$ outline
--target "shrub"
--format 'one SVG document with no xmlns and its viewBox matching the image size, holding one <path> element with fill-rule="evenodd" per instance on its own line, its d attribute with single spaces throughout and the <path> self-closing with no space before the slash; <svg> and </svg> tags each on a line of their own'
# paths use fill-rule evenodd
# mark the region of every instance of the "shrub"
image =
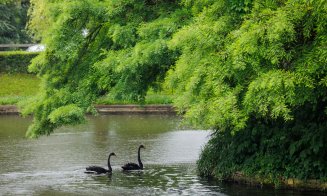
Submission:
<svg viewBox="0 0 327 196">
<path fill-rule="evenodd" d="M 0 74 L 1 72 L 6 73 L 28 73 L 28 66 L 33 58 L 39 54 L 38 52 L 15 51 L 9 51 L 7 52 L 0 52 Z"/>
</svg>

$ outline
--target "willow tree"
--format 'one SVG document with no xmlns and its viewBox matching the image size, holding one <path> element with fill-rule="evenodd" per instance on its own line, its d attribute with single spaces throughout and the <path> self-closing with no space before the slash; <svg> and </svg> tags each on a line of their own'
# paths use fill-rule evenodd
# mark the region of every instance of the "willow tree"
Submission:
<svg viewBox="0 0 327 196">
<path fill-rule="evenodd" d="M 41 91 L 33 100 L 29 100 L 23 108 L 23 114 L 34 113 L 34 120 L 27 133 L 30 138 L 45 134 L 49 134 L 58 126 L 83 122 L 85 113 L 94 111 L 92 104 L 98 96 L 108 94 L 117 99 L 122 99 L 142 101 L 148 88 L 164 78 L 165 73 L 173 63 L 176 56 L 175 52 L 169 50 L 167 43 L 174 32 L 187 22 L 188 11 L 173 1 L 149 0 L 145 1 L 131 0 L 102 1 L 94 0 L 73 0 L 69 1 L 59 0 L 32 0 L 30 12 L 31 20 L 29 24 L 30 33 L 41 40 L 46 46 L 46 51 L 33 60 L 30 70 L 36 72 L 42 79 Z"/>
<path fill-rule="evenodd" d="M 168 46 L 181 54 L 176 62 L 176 66 L 167 73 L 166 84 L 169 88 L 174 88 L 177 95 L 175 103 L 179 108 L 186 111 L 185 116 L 192 124 L 214 129 L 214 134 L 202 153 L 198 165 L 201 174 L 223 178 L 228 178 L 236 172 L 263 177 L 265 181 L 276 182 L 289 177 L 304 179 L 326 179 L 327 175 L 327 101 L 327 49 L 327 1 L 270 0 L 266 1 L 246 0 L 240 1 L 185 1 L 184 5 L 193 11 L 192 22 L 174 34 Z"/>
<path fill-rule="evenodd" d="M 39 95 L 24 107 L 24 113 L 34 113 L 34 121 L 26 135 L 33 137 L 44 134 L 49 134 L 58 126 L 83 122 L 85 112 L 94 111 L 92 104 L 97 97 L 106 94 L 118 99 L 143 100 L 148 88 L 161 81 L 167 89 L 172 89 L 176 95 L 174 102 L 190 124 L 216 130 L 202 153 L 198 163 L 200 174 L 226 178 L 238 170 L 249 175 L 260 175 L 271 180 L 290 177 L 327 179 L 327 126 L 326 122 L 327 64 L 327 11 L 326 0 L 186 0 L 176 1 L 154 0 L 70 0 L 32 0 L 30 29 L 32 34 L 41 39 L 48 49 L 36 58 L 30 68 L 42 78 L 42 88 Z"/>
</svg>

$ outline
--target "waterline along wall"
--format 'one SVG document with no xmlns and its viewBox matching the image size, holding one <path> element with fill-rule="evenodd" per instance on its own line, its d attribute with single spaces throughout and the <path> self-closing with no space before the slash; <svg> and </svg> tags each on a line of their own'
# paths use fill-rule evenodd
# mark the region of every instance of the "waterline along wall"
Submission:
<svg viewBox="0 0 327 196">
<path fill-rule="evenodd" d="M 171 105 L 135 105 L 129 104 L 131 105 L 96 105 L 95 107 L 98 112 L 98 113 L 103 114 L 176 114 L 176 112 L 175 108 Z M 19 110 L 16 106 L 12 105 L 2 105 L 4 106 L 0 106 L 0 115 L 13 114 L 19 114 Z"/>
</svg>

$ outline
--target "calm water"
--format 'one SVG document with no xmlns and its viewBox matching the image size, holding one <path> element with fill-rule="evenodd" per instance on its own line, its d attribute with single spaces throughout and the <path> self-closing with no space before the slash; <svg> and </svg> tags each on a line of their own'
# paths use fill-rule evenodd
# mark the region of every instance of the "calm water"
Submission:
<svg viewBox="0 0 327 196">
<path fill-rule="evenodd" d="M 74 127 L 62 128 L 50 136 L 42 137 L 36 140 L 24 139 L 25 130 L 32 119 L 26 119 L 16 116 L 0 116 L 0 195 L 310 195 L 319 193 L 309 192 L 309 193 L 278 190 L 223 184 L 203 179 L 197 176 L 195 163 L 198 158 L 201 148 L 208 141 L 209 131 L 179 129 L 179 119 L 173 116 L 143 115 L 110 115 L 106 116 L 89 117 L 87 124 Z M 113 171 L 112 175 L 92 175 L 84 173 L 86 166 L 93 165 L 106 166 L 107 157 L 110 152 L 115 152 L 117 156 L 112 158 Z M 129 161 L 137 162 L 137 148 L 140 144 L 144 144 L 146 148 L 141 152 L 145 170 L 137 172 L 122 172 L 120 166 Z"/>
</svg>

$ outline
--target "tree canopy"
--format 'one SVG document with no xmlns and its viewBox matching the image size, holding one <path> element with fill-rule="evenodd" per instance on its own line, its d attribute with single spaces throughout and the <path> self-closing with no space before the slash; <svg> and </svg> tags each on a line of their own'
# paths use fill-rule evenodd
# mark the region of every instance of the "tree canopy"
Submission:
<svg viewBox="0 0 327 196">
<path fill-rule="evenodd" d="M 25 28 L 27 21 L 27 11 L 29 7 L 29 1 L 5 0 L 0 0 L 0 43 L 2 44 L 17 43 L 29 43 L 31 39 L 28 35 L 25 29 Z"/>
<path fill-rule="evenodd" d="M 34 121 L 27 134 L 32 137 L 44 134 L 49 134 L 57 127 L 62 125 L 83 122 L 85 112 L 94 111 L 92 104 L 97 97 L 106 94 L 118 99 L 143 100 L 148 88 L 160 82 L 166 89 L 174 90 L 175 104 L 191 124 L 215 130 L 213 138 L 204 151 L 200 164 L 210 162 L 201 173 L 208 174 L 217 169 L 217 157 L 208 155 L 227 149 L 217 147 L 217 139 L 223 136 L 245 134 L 260 137 L 257 133 L 269 135 L 273 129 L 281 131 L 280 137 L 287 137 L 287 151 L 294 157 L 311 148 L 309 140 L 304 141 L 300 138 L 321 136 L 321 142 L 310 151 L 326 155 L 326 138 L 327 49 L 327 0 L 208 0 L 82 0 L 31 0 L 32 7 L 30 11 L 30 31 L 46 45 L 47 49 L 34 60 L 30 68 L 43 79 L 41 93 L 24 106 L 24 113 L 34 113 Z M 246 158 L 264 155 L 269 148 L 256 140 L 245 140 L 260 147 L 262 154 L 251 154 Z M 326 159 L 318 160 L 317 171 L 326 165 Z"/>
<path fill-rule="evenodd" d="M 24 113 L 34 113 L 34 122 L 27 133 L 31 137 L 51 133 L 53 129 L 61 125 L 82 122 L 84 118 L 84 113 L 94 111 L 92 104 L 97 97 L 106 93 L 117 99 L 143 100 L 148 88 L 164 79 L 166 71 L 173 65 L 178 53 L 168 48 L 168 43 L 173 33 L 187 23 L 190 15 L 188 10 L 174 1 L 138 1 L 134 0 L 122 1 L 99 1 L 93 0 L 59 1 L 35 1 L 31 0 L 31 20 L 28 26 L 35 37 L 42 38 L 42 42 L 46 45 L 46 51 L 36 58 L 30 68 L 37 73 L 43 79 L 42 90 L 38 96 L 24 107 Z"/>
</svg>

